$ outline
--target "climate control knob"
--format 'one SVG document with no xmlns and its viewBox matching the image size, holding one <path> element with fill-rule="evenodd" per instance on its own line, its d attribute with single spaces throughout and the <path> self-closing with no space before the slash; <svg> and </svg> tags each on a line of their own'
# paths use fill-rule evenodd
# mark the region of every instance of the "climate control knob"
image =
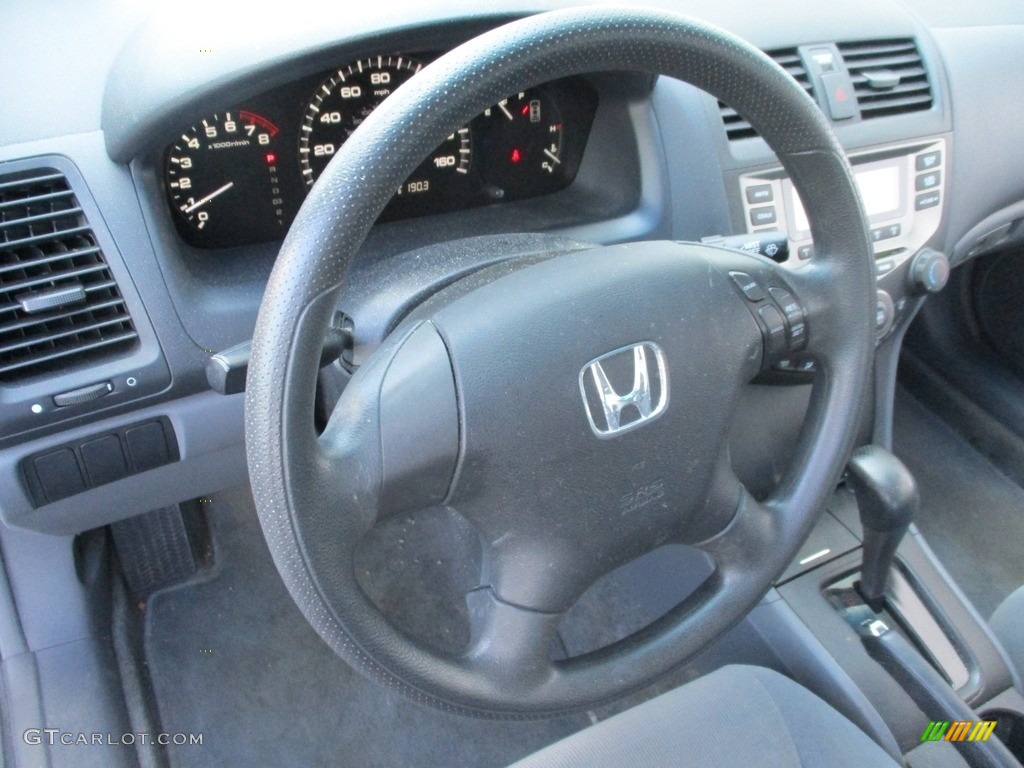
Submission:
<svg viewBox="0 0 1024 768">
<path fill-rule="evenodd" d="M 936 293 L 942 290 L 948 281 L 950 273 L 950 264 L 946 254 L 926 248 L 918 252 L 911 262 L 908 275 L 911 291 L 918 294 Z"/>
</svg>

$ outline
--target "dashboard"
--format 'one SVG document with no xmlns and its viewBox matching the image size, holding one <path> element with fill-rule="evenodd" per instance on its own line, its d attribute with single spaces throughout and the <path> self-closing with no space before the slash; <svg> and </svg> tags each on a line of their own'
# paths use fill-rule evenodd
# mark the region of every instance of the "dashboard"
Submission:
<svg viewBox="0 0 1024 768">
<path fill-rule="evenodd" d="M 178 232 L 187 243 L 200 248 L 228 247 L 282 239 L 304 198 L 346 139 L 382 101 L 438 54 L 393 54 L 373 54 L 289 84 L 196 119 L 165 149 L 164 182 Z M 542 84 L 508 96 L 450 135 L 399 188 L 382 215 L 381 221 L 443 213 L 500 202 L 533 198 L 564 189 L 575 180 L 597 106 L 597 92 L 579 77 Z"/>
<path fill-rule="evenodd" d="M 0 66 L 20 76 L 0 81 L 0 303 L 0 426 L 0 516 L 13 527 L 70 535 L 165 504 L 246 482 L 241 398 L 211 393 L 203 368 L 211 354 L 249 340 L 274 258 L 311 186 L 348 137 L 386 96 L 447 50 L 505 21 L 567 5 L 554 0 L 481 4 L 393 0 L 332 12 L 304 0 L 276 10 L 272 20 L 239 13 L 228 4 L 187 2 L 161 9 L 121 0 L 94 0 L 61 8 L 14 0 L 0 8 L 7 35 Z M 463 276 L 501 263 L 507 250 L 665 239 L 741 238 L 741 246 L 782 237 L 787 268 L 803 269 L 814 242 L 800 202 L 777 159 L 742 117 L 692 85 L 646 73 L 593 72 L 512 92 L 448 137 L 397 190 L 351 270 L 338 308 L 353 326 L 352 366 L 361 363 L 409 307 L 392 299 L 399 294 L 423 298 Z M 658 5 L 721 25 L 770 54 L 818 103 L 851 160 L 869 218 L 881 298 L 875 407 L 865 430 L 884 430 L 901 335 L 921 301 L 908 286 L 915 257 L 924 248 L 945 251 L 956 266 L 976 254 L 990 234 L 1023 216 L 1024 102 L 1007 96 L 1005 85 L 1024 75 L 1024 8 L 996 1 L 966 10 L 955 2 L 870 0 L 851 8 L 806 0 L 773 8 L 751 1 L 663 0 Z M 793 376 L 786 386 L 757 387 L 737 418 L 736 461 L 793 441 L 807 402 L 807 379 Z M 128 442 L 141 426 L 166 443 L 157 464 L 134 459 Z M 103 475 L 90 454 L 97 442 L 124 448 L 123 463 Z M 72 493 L 48 495 L 39 475 L 54 471 L 74 481 Z M 785 449 L 758 470 L 765 485 L 778 475 Z"/>
</svg>

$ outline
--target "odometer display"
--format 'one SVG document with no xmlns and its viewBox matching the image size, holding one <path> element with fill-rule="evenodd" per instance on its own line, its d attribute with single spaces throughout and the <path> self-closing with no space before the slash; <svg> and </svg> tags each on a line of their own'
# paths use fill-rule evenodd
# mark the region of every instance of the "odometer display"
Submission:
<svg viewBox="0 0 1024 768">
<path fill-rule="evenodd" d="M 300 130 L 299 160 L 302 176 L 307 186 L 312 187 L 339 148 L 362 122 L 398 87 L 423 67 L 417 60 L 401 56 L 378 56 L 360 60 L 335 72 L 320 84 L 307 106 Z M 408 213 L 403 209 L 412 208 L 427 212 L 452 194 L 466 194 L 468 187 L 465 181 L 472 164 L 472 141 L 469 127 L 462 127 L 447 138 L 410 176 L 396 192 L 396 196 L 386 211 L 386 217 L 396 217 Z"/>
</svg>

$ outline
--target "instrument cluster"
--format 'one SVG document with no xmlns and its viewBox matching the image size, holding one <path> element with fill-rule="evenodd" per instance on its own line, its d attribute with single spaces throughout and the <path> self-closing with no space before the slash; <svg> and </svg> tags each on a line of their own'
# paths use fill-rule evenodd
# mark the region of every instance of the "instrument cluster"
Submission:
<svg viewBox="0 0 1024 768">
<path fill-rule="evenodd" d="M 282 239 L 307 194 L 342 144 L 383 100 L 424 66 L 425 58 L 396 55 L 377 55 L 304 79 L 203 118 L 184 130 L 164 152 L 164 182 L 173 219 L 181 236 L 191 245 L 205 249 Z M 450 135 L 405 181 L 381 216 L 381 221 L 407 218 L 547 195 L 569 186 L 577 174 L 597 106 L 597 93 L 584 79 L 569 78 L 511 94 Z"/>
</svg>

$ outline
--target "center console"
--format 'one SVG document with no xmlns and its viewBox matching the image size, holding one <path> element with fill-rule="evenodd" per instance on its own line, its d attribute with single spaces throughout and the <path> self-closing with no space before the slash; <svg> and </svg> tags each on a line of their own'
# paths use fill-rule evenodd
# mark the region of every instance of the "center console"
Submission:
<svg viewBox="0 0 1024 768">
<path fill-rule="evenodd" d="M 818 670 L 803 682 L 839 708 L 886 748 L 905 756 L 909 765 L 1019 766 L 1022 756 L 1020 733 L 1024 725 L 1024 706 L 1019 677 L 985 622 L 953 582 L 909 519 L 918 503 L 914 480 L 895 457 L 875 445 L 856 451 L 845 484 L 839 488 L 803 550 L 777 583 L 777 597 L 785 607 L 759 629 L 786 638 L 775 642 L 794 669 Z M 790 610 L 799 627 L 780 628 L 778 618 Z"/>
</svg>

